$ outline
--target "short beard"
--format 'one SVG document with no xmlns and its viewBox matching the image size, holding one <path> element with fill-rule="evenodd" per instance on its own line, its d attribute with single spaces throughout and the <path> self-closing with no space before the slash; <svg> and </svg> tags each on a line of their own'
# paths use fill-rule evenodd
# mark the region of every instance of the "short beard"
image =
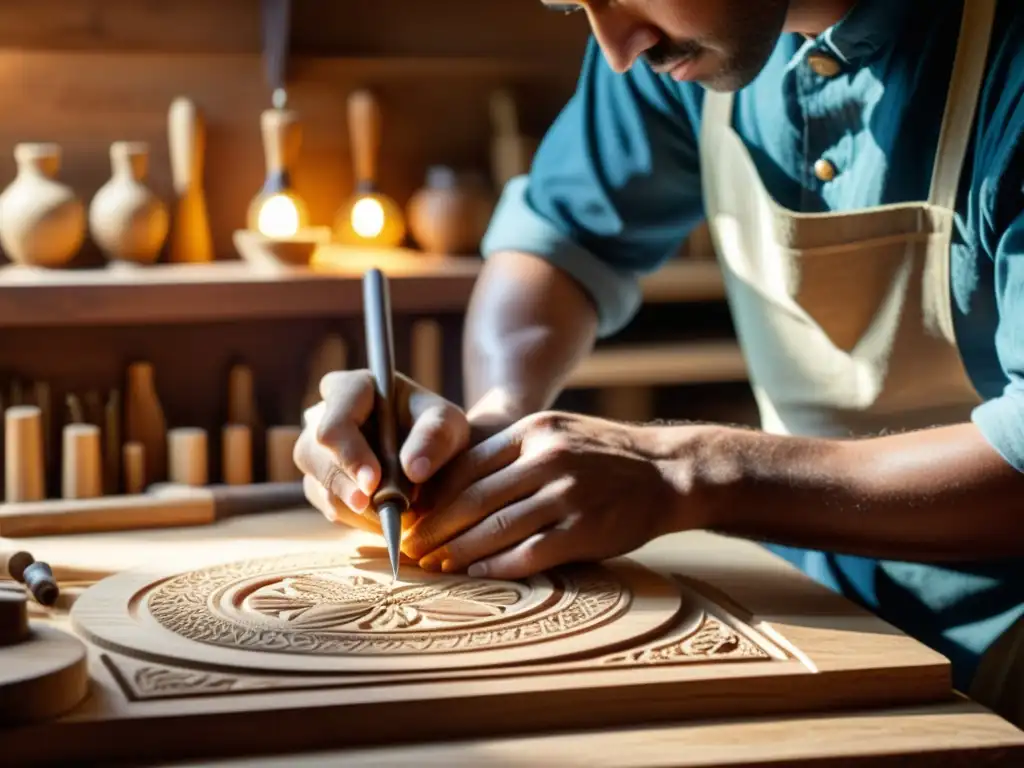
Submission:
<svg viewBox="0 0 1024 768">
<path fill-rule="evenodd" d="M 706 88 L 718 91 L 737 91 L 749 85 L 760 73 L 771 56 L 783 30 L 789 7 L 789 0 L 759 0 L 758 11 L 737 17 L 728 39 L 688 40 L 676 41 L 664 36 L 643 55 L 651 66 L 663 71 L 674 65 L 680 64 L 705 52 L 716 52 L 722 62 L 716 73 L 699 82 Z"/>
<path fill-rule="evenodd" d="M 700 43 L 690 40 L 676 42 L 663 35 L 656 44 L 643 53 L 644 57 L 652 67 L 666 69 L 671 65 L 677 65 L 700 54 L 705 49 Z"/>
</svg>

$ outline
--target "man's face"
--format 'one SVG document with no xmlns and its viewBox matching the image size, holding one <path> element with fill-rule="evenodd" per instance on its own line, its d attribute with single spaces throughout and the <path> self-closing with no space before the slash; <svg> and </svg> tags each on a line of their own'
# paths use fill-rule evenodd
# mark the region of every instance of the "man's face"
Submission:
<svg viewBox="0 0 1024 768">
<path fill-rule="evenodd" d="M 576 0 L 569 2 L 558 0 L 541 0 L 551 9 L 557 11 L 585 11 L 595 36 L 612 68 L 620 72 L 626 72 L 641 55 L 656 72 L 670 74 L 674 79 L 696 81 L 711 89 L 729 91 L 743 88 L 758 75 L 772 53 L 782 31 L 791 0 Z"/>
</svg>

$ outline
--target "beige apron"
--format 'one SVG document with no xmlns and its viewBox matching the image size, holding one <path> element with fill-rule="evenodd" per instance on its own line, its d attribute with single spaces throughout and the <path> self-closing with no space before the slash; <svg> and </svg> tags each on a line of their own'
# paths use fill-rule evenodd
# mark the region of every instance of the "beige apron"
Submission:
<svg viewBox="0 0 1024 768">
<path fill-rule="evenodd" d="M 762 183 L 753 160 L 732 125 L 734 94 L 706 92 L 700 142 L 704 200 L 707 218 L 726 284 L 728 300 L 765 432 L 849 438 L 969 421 L 972 409 L 981 402 L 964 369 L 955 341 L 950 300 L 950 248 L 957 192 L 985 67 L 997 0 L 966 0 L 962 24 L 928 200 L 839 213 L 800 214 L 779 207 Z M 1020 711 L 1006 700 L 1008 672 L 1015 654 L 1017 627 L 998 641 L 982 663 L 973 693 L 987 705 Z"/>
</svg>

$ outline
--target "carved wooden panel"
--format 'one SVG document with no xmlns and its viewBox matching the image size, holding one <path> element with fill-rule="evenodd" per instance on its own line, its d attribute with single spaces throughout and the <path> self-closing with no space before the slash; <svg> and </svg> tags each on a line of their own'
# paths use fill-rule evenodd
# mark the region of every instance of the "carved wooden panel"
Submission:
<svg viewBox="0 0 1024 768">
<path fill-rule="evenodd" d="M 601 664 L 667 663 L 679 660 L 732 660 L 786 658 L 773 644 L 749 631 L 743 638 L 728 628 L 724 610 L 709 612 L 680 583 L 628 562 L 568 567 L 518 582 L 473 579 L 462 575 L 430 574 L 408 564 L 393 585 L 387 558 L 330 552 L 315 552 L 216 564 L 157 580 L 150 571 L 129 572 L 110 578 L 80 597 L 72 614 L 77 631 L 98 645 L 123 653 L 178 664 L 182 660 L 251 672 L 388 673 L 483 668 L 590 658 Z"/>
<path fill-rule="evenodd" d="M 948 662 L 746 543 L 674 536 L 643 554 L 600 564 L 567 566 L 523 581 L 478 580 L 455 574 L 429 574 L 406 564 L 394 586 L 381 549 L 357 549 L 358 538 L 305 537 L 298 523 L 252 517 L 208 534 L 206 543 L 145 538 L 134 569 L 114 574 L 84 592 L 71 610 L 70 625 L 89 645 L 93 695 L 76 713 L 29 730 L 0 731 L 8 758 L 42 760 L 182 759 L 484 736 L 672 721 L 931 703 L 951 696 Z M 49 555 L 85 565 L 79 543 L 64 540 Z"/>
</svg>

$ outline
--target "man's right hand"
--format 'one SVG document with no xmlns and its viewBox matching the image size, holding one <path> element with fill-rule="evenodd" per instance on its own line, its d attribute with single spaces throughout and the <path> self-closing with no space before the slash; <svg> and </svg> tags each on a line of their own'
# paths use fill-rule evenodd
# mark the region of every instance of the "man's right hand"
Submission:
<svg viewBox="0 0 1024 768">
<path fill-rule="evenodd" d="M 292 454 L 296 465 L 303 472 L 305 494 L 310 503 L 331 520 L 378 532 L 379 525 L 375 517 L 367 514 L 370 499 L 381 481 L 381 465 L 362 429 L 373 413 L 375 394 L 374 380 L 368 369 L 329 373 L 320 382 L 321 402 L 305 412 L 303 429 Z M 414 484 L 424 483 L 469 446 L 470 429 L 466 416 L 459 407 L 398 374 L 394 385 L 399 427 L 407 436 L 400 449 L 400 464 L 407 478 Z"/>
</svg>

